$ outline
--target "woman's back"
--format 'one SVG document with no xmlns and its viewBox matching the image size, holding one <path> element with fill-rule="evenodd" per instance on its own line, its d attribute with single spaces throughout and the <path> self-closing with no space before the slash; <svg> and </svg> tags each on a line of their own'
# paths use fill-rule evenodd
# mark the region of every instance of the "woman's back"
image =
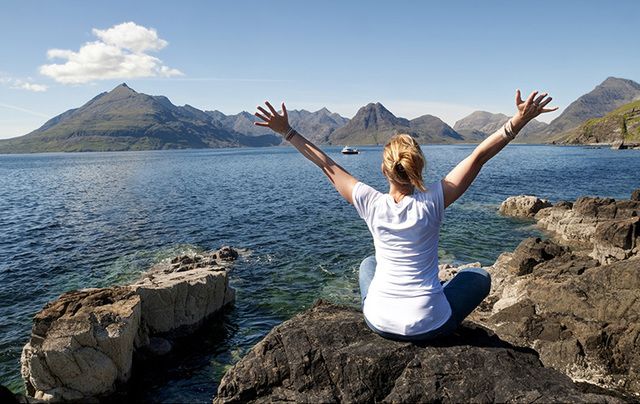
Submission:
<svg viewBox="0 0 640 404">
<path fill-rule="evenodd" d="M 362 183 L 356 184 L 353 191 L 353 202 L 359 214 L 366 222 L 373 236 L 376 253 L 376 267 L 375 276 L 369 288 L 363 310 L 367 321 L 378 330 L 395 334 L 408 335 L 420 334 L 439 327 L 449 318 L 451 311 L 438 278 L 438 242 L 439 230 L 444 211 L 443 193 L 441 183 L 437 182 L 429 186 L 426 192 L 419 192 L 406 196 L 397 204 L 389 194 L 383 194 Z"/>
</svg>

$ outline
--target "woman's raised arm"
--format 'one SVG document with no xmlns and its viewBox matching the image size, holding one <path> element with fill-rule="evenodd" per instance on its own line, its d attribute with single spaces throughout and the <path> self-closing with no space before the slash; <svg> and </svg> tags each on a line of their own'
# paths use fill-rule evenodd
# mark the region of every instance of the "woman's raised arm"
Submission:
<svg viewBox="0 0 640 404">
<path fill-rule="evenodd" d="M 259 111 L 254 114 L 265 122 L 255 122 L 255 125 L 260 126 L 268 127 L 281 135 L 295 147 L 301 154 L 320 168 L 329 179 L 337 190 L 348 202 L 352 204 L 352 193 L 354 185 L 359 181 L 351 175 L 316 146 L 289 126 L 287 111 L 284 103 L 282 103 L 282 114 L 278 113 L 269 102 L 265 101 L 265 104 L 269 111 L 266 110 L 260 106 L 256 107 Z"/>
<path fill-rule="evenodd" d="M 445 208 L 454 202 L 467 190 L 478 174 L 484 164 L 504 148 L 528 122 L 543 113 L 555 111 L 559 107 L 545 108 L 552 100 L 547 93 L 539 94 L 536 90 L 530 94 L 526 101 L 522 101 L 520 90 L 516 90 L 516 102 L 517 112 L 505 125 L 478 145 L 471 154 L 457 165 L 442 181 Z"/>
</svg>

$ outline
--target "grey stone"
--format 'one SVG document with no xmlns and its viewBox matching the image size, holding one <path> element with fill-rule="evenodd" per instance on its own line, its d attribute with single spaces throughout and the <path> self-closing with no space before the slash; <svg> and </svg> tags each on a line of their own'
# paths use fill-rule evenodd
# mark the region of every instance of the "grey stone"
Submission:
<svg viewBox="0 0 640 404">
<path fill-rule="evenodd" d="M 490 331 L 468 322 L 453 335 L 445 339 L 425 344 L 398 342 L 382 338 L 367 328 L 361 313 L 353 309 L 320 302 L 313 308 L 276 327 L 224 376 L 219 386 L 215 403 L 278 402 L 290 401 L 311 403 L 330 402 L 364 403 L 369 402 L 590 402 L 619 402 L 616 398 L 607 395 L 582 393 L 569 378 L 554 370 L 543 367 L 533 350 L 515 347 L 501 340 Z"/>
</svg>

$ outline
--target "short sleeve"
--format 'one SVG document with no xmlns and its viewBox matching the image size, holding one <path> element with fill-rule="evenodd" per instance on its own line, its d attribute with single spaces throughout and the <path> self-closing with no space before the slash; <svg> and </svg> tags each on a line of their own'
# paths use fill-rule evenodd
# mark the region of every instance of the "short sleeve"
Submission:
<svg viewBox="0 0 640 404">
<path fill-rule="evenodd" d="M 360 217 L 366 220 L 371 217 L 372 209 L 373 205 L 375 201 L 381 194 L 381 193 L 368 185 L 358 181 L 355 185 L 352 191 L 352 198 L 353 204 Z"/>
<path fill-rule="evenodd" d="M 438 181 L 427 185 L 427 191 L 422 194 L 422 198 L 428 217 L 432 220 L 439 226 L 443 220 L 445 208 L 444 207 L 444 198 L 442 182 Z"/>
</svg>

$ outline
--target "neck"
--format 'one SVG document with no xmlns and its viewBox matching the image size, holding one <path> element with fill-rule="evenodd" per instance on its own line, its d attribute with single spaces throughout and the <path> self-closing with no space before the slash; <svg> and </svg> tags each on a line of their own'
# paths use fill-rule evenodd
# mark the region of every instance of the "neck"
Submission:
<svg viewBox="0 0 640 404">
<path fill-rule="evenodd" d="M 400 202 L 405 196 L 413 194 L 414 188 L 412 185 L 398 184 L 390 181 L 390 186 L 389 193 L 392 197 L 396 203 Z"/>
</svg>

